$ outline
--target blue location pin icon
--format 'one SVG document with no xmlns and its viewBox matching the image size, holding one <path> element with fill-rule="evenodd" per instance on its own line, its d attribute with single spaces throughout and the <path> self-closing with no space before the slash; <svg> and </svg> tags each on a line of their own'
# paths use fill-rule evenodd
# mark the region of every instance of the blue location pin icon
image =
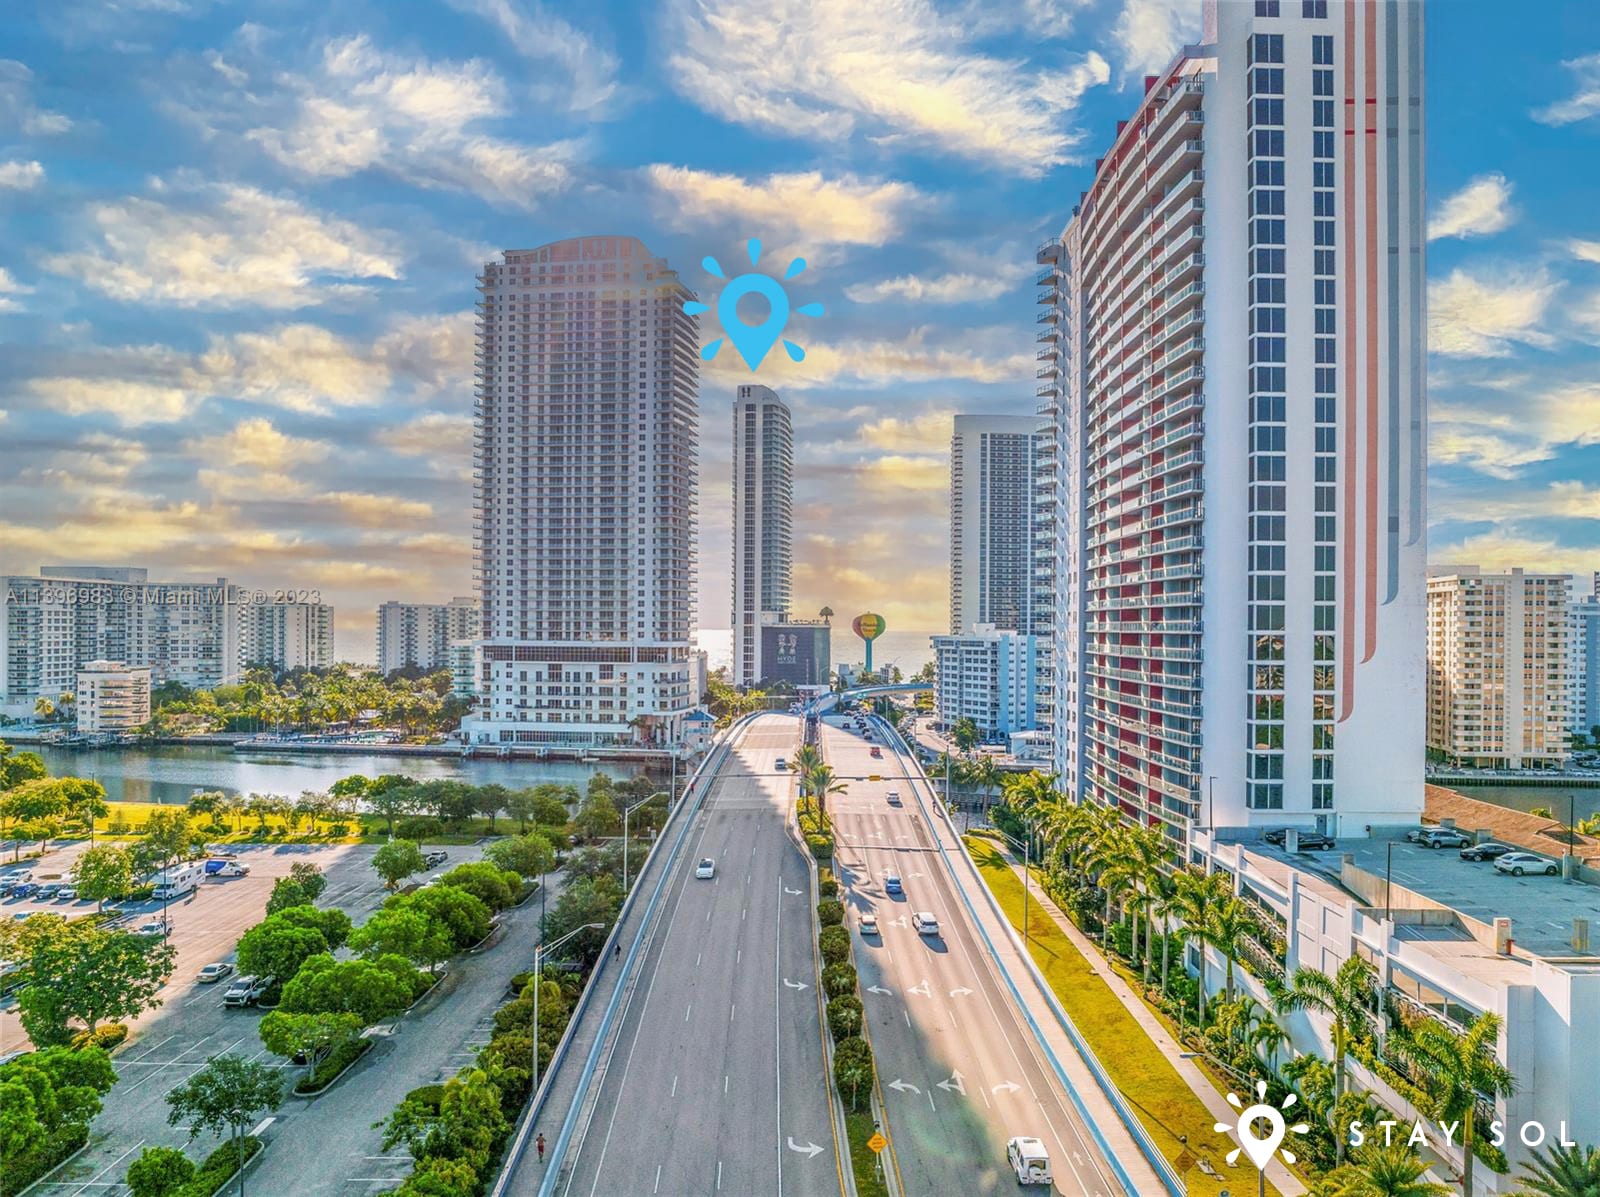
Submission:
<svg viewBox="0 0 1600 1197">
<path fill-rule="evenodd" d="M 717 315 L 724 331 L 752 371 L 756 370 L 785 328 L 790 312 L 789 300 L 782 286 L 770 277 L 759 273 L 748 273 L 732 279 L 722 291 L 717 304 Z M 749 293 L 761 294 L 769 302 L 770 309 L 766 319 L 758 325 L 745 324 L 740 318 L 737 309 L 740 298 Z"/>
</svg>

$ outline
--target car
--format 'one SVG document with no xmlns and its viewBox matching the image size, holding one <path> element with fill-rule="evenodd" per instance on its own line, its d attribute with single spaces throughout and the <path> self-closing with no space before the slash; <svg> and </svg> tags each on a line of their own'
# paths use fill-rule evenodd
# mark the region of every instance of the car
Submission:
<svg viewBox="0 0 1600 1197">
<path fill-rule="evenodd" d="M 1406 841 L 1412 843 L 1418 843 L 1424 833 L 1434 829 L 1430 827 L 1420 826 L 1408 830 L 1405 835 Z"/>
<path fill-rule="evenodd" d="M 148 921 L 140 925 L 136 930 L 136 934 L 163 936 L 169 935 L 171 930 L 171 924 L 163 919 L 157 918 Z"/>
<path fill-rule="evenodd" d="M 213 858 L 206 861 L 203 867 L 205 875 L 209 877 L 235 877 L 248 875 L 250 871 L 250 866 L 232 859 Z"/>
<path fill-rule="evenodd" d="M 444 851 L 435 849 L 427 852 L 424 857 L 426 867 L 435 867 L 448 861 L 448 854 Z"/>
<path fill-rule="evenodd" d="M 59 902 L 76 900 L 77 894 L 76 888 L 71 885 L 67 885 L 61 887 L 57 892 L 54 899 Z"/>
<path fill-rule="evenodd" d="M 715 872 L 715 863 L 713 859 L 709 858 L 703 858 L 698 864 L 695 871 L 695 877 L 698 879 L 710 879 L 714 878 Z"/>
<path fill-rule="evenodd" d="M 929 936 L 935 936 L 939 934 L 939 927 L 937 919 L 931 912 L 920 911 L 912 913 L 912 926 L 920 935 Z"/>
<path fill-rule="evenodd" d="M 870 752 L 871 757 L 875 759 L 882 759 L 882 752 L 880 747 L 874 744 Z"/>
<path fill-rule="evenodd" d="M 871 912 L 863 912 L 858 919 L 858 932 L 864 936 L 878 936 L 880 932 L 877 916 Z"/>
<path fill-rule="evenodd" d="M 272 976 L 257 977 L 248 975 L 237 979 L 224 995 L 224 1006 L 242 1007 L 256 1004 L 260 999 L 276 982 L 276 978 Z"/>
<path fill-rule="evenodd" d="M 431 887 L 443 881 L 444 873 L 437 873 L 427 879 L 420 888 L 426 888 Z"/>
<path fill-rule="evenodd" d="M 1297 835 L 1297 850 L 1302 851 L 1328 850 L 1336 846 L 1334 839 L 1318 831 L 1300 831 Z"/>
<path fill-rule="evenodd" d="M 1556 862 L 1533 853 L 1521 851 L 1506 852 L 1494 861 L 1493 866 L 1496 871 L 1520 877 L 1526 873 L 1541 873 L 1545 875 L 1557 875 L 1560 870 Z"/>
<path fill-rule="evenodd" d="M 1427 828 L 1416 841 L 1421 846 L 1429 849 L 1448 848 L 1464 848 L 1472 845 L 1472 839 L 1464 833 L 1451 828 Z"/>
<path fill-rule="evenodd" d="M 35 897 L 41 901 L 51 900 L 55 897 L 63 886 L 58 883 L 47 883 L 37 888 Z"/>
<path fill-rule="evenodd" d="M 39 886 L 30 882 L 24 882 L 13 887 L 8 896 L 15 898 L 27 898 L 35 895 L 39 891 Z"/>
<path fill-rule="evenodd" d="M 901 880 L 899 876 L 891 873 L 886 875 L 884 879 L 884 886 L 886 894 L 895 895 L 903 895 L 904 892 Z"/>
<path fill-rule="evenodd" d="M 233 971 L 233 965 L 226 962 L 216 962 L 204 966 L 199 972 L 196 979 L 199 983 L 208 984 L 218 982 Z"/>
<path fill-rule="evenodd" d="M 1494 841 L 1488 841 L 1461 848 L 1459 855 L 1463 861 L 1477 861 L 1494 860 L 1515 850 L 1509 845 Z"/>
<path fill-rule="evenodd" d="M 1007 1146 L 1007 1162 L 1021 1185 L 1052 1184 L 1052 1175 L 1049 1157 L 1044 1145 L 1038 1138 L 1020 1136 L 1009 1139 Z"/>
<path fill-rule="evenodd" d="M 788 768 L 788 761 L 784 758 L 780 757 L 775 760 L 775 769 L 779 771 L 786 771 Z"/>
</svg>

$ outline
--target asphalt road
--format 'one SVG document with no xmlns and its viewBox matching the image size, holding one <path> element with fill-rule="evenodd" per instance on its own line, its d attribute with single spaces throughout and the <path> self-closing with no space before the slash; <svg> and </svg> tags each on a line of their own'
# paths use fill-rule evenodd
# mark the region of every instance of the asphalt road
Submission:
<svg viewBox="0 0 1600 1197">
<path fill-rule="evenodd" d="M 857 962 L 896 1168 L 905 1194 L 985 1194 L 1018 1191 L 1005 1157 L 1005 1143 L 1012 1136 L 1031 1135 L 1044 1141 L 1052 1162 L 1056 1192 L 1078 1195 L 1123 1193 L 999 979 L 938 854 L 906 779 L 910 764 L 885 745 L 880 760 L 870 756 L 872 745 L 835 719 L 824 722 L 823 755 L 848 788 L 828 801 L 837 839 L 835 865 L 855 941 Z M 912 911 L 929 911 L 938 919 L 940 935 L 924 937 L 911 926 Z M 866 939 L 856 932 L 858 915 L 867 910 L 877 913 L 882 935 Z M 902 879 L 904 896 L 888 896 L 883 879 L 892 872 Z M 905 805 L 890 806 L 885 795 L 898 789 Z"/>
<path fill-rule="evenodd" d="M 785 830 L 794 776 L 775 771 L 775 758 L 792 755 L 801 731 L 797 717 L 773 714 L 755 720 L 723 765 L 691 832 L 679 870 L 663 896 L 662 919 L 635 977 L 589 1113 L 573 1139 L 558 1192 L 578 1197 L 621 1194 L 834 1197 L 843 1188 L 823 1064 L 807 865 Z M 512 1193 L 534 1194 L 543 1175 L 532 1153 L 513 1180 Z M 714 880 L 695 879 L 695 864 L 707 856 L 717 863 Z"/>
</svg>

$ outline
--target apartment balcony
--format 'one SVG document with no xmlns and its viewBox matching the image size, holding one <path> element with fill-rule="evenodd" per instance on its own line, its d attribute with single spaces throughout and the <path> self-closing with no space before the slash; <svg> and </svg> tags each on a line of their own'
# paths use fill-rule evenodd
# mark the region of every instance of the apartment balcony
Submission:
<svg viewBox="0 0 1600 1197">
<path fill-rule="evenodd" d="M 1041 243 L 1036 250 L 1036 262 L 1043 264 L 1051 263 L 1058 264 L 1064 261 L 1066 252 L 1065 247 L 1059 238 L 1054 238 Z"/>
</svg>

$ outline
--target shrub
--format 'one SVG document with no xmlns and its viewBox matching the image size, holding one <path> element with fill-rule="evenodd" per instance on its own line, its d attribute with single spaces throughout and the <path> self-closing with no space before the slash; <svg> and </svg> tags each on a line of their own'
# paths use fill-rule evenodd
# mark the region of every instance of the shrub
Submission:
<svg viewBox="0 0 1600 1197">
<path fill-rule="evenodd" d="M 839 889 L 838 883 L 828 867 L 820 867 L 818 871 L 818 887 L 819 897 L 825 899 L 837 898 Z"/>
<path fill-rule="evenodd" d="M 422 842 L 436 835 L 438 830 L 438 824 L 435 819 L 428 817 L 411 817 L 397 821 L 395 829 L 395 837 Z"/>
<path fill-rule="evenodd" d="M 861 1000 L 853 993 L 847 993 L 831 998 L 828 1003 L 826 1011 L 828 1024 L 835 1041 L 860 1035 L 864 1019 L 864 1012 Z"/>
<path fill-rule="evenodd" d="M 855 993 L 857 989 L 857 973 L 853 966 L 846 961 L 827 965 L 823 973 L 823 987 L 830 998 Z"/>
<path fill-rule="evenodd" d="M 233 1142 L 224 1142 L 208 1155 L 195 1176 L 179 1193 L 177 1197 L 212 1197 L 232 1177 L 239 1167 L 239 1152 Z M 243 1141 L 243 1156 L 246 1164 L 261 1150 L 263 1145 L 259 1139 L 253 1136 L 246 1136 Z"/>
<path fill-rule="evenodd" d="M 844 920 L 844 909 L 842 903 L 834 899 L 826 899 L 817 904 L 817 914 L 820 924 L 825 927 L 841 925 Z"/>
<path fill-rule="evenodd" d="M 9 1196 L 20 1192 L 53 1169 L 86 1144 L 89 1136 L 88 1128 L 84 1123 L 74 1122 L 59 1128 L 31 1150 L 7 1157 L 7 1168 L 0 1176 L 0 1193 Z"/>
<path fill-rule="evenodd" d="M 125 1041 L 129 1033 L 127 1025 L 119 1023 L 110 1023 L 97 1027 L 93 1032 L 84 1030 L 73 1037 L 71 1045 L 75 1050 L 93 1046 L 109 1051 Z"/>
<path fill-rule="evenodd" d="M 821 930 L 818 937 L 819 948 L 824 962 L 831 965 L 848 959 L 850 951 L 850 941 L 849 932 L 841 926 L 828 926 Z"/>
<path fill-rule="evenodd" d="M 105 827 L 105 834 L 119 836 L 129 834 L 130 826 L 126 819 L 119 816 L 109 820 Z"/>
<path fill-rule="evenodd" d="M 834 1065 L 834 1076 L 837 1089 L 849 1108 L 855 1110 L 870 1102 L 874 1073 L 873 1057 L 869 1046 L 863 1038 L 847 1037 L 835 1044 Z"/>
<path fill-rule="evenodd" d="M 428 1084 L 416 1088 L 407 1093 L 405 1100 L 413 1100 L 437 1110 L 442 1100 L 444 1089 L 443 1084 Z"/>
<path fill-rule="evenodd" d="M 344 1041 L 315 1067 L 311 1075 L 297 1082 L 294 1092 L 301 1094 L 321 1090 L 334 1081 L 344 1069 L 355 1063 L 372 1045 L 372 1040 L 358 1037 Z"/>
<path fill-rule="evenodd" d="M 174 1148 L 156 1146 L 146 1148 L 129 1167 L 125 1179 L 133 1197 L 173 1197 L 195 1177 L 197 1167 L 182 1151 Z"/>
<path fill-rule="evenodd" d="M 813 833 L 807 833 L 804 838 L 808 848 L 815 859 L 819 860 L 831 860 L 834 848 L 834 843 L 832 835 Z"/>
</svg>

